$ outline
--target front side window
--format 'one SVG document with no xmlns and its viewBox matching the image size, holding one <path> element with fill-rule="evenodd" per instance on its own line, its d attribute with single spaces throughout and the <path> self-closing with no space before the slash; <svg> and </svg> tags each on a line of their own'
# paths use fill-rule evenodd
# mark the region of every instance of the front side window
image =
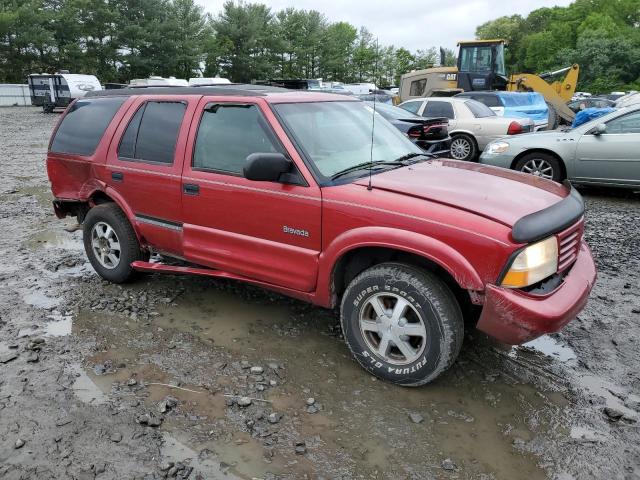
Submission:
<svg viewBox="0 0 640 480">
<path fill-rule="evenodd" d="M 374 115 L 372 107 L 362 102 L 345 101 L 311 102 L 284 104 L 276 104 L 274 108 L 285 125 L 292 134 L 298 146 L 313 164 L 315 171 L 326 181 L 339 172 L 371 161 L 376 162 L 392 161 L 409 154 L 420 154 L 422 151 L 382 116 L 376 115 L 374 124 Z"/>
<path fill-rule="evenodd" d="M 429 101 L 426 106 L 423 112 L 422 116 L 431 118 L 436 117 L 445 117 L 449 119 L 454 119 L 455 117 L 453 107 L 450 102 L 436 101 Z"/>
<path fill-rule="evenodd" d="M 74 154 L 86 156 L 93 155 L 107 127 L 127 97 L 113 97 L 109 98 L 80 99 L 76 101 L 67 113 L 56 132 L 51 145 L 51 152 Z"/>
<path fill-rule="evenodd" d="M 475 118 L 482 118 L 496 116 L 495 112 L 485 105 L 475 100 L 469 100 L 464 103 L 469 109 Z"/>
<path fill-rule="evenodd" d="M 241 175 L 248 156 L 253 153 L 286 153 L 280 144 L 256 105 L 244 104 L 211 104 L 206 106 L 201 119 L 195 144 L 193 159 L 193 168 L 199 170 L 206 170 Z"/>
<path fill-rule="evenodd" d="M 607 128 L 605 133 L 612 134 L 636 134 L 640 133 L 640 112 L 635 112 L 617 118 L 607 122 Z"/>
<path fill-rule="evenodd" d="M 161 102 L 152 101 L 143 103 L 129 123 L 122 137 L 118 151 L 119 159 L 171 165 L 173 163 L 178 134 L 180 129 L 186 108 L 186 104 L 182 102 Z"/>
<path fill-rule="evenodd" d="M 419 79 L 421 80 L 416 80 L 411 82 L 409 95 L 412 96 L 423 96 L 426 87 L 427 81 L 427 79 Z"/>
</svg>

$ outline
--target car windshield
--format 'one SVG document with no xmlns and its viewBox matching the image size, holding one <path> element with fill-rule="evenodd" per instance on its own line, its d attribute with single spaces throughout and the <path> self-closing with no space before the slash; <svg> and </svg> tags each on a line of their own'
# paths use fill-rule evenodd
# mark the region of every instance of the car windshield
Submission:
<svg viewBox="0 0 640 480">
<path fill-rule="evenodd" d="M 318 102 L 279 104 L 273 106 L 287 128 L 291 131 L 298 145 L 312 162 L 316 171 L 326 180 L 343 171 L 370 161 L 377 162 L 387 162 L 396 160 L 409 154 L 419 154 L 423 152 L 383 117 L 377 114 L 372 136 L 373 109 L 363 102 L 350 101 L 346 102 L 334 101 L 332 102 Z"/>
<path fill-rule="evenodd" d="M 466 100 L 465 104 L 473 114 L 475 118 L 481 118 L 497 116 L 495 112 L 485 105 L 475 100 Z"/>
<path fill-rule="evenodd" d="M 423 119 L 421 117 L 398 107 L 385 104 L 377 103 L 376 101 L 375 108 L 376 112 L 388 119 L 398 120 L 411 119 Z M 366 102 L 369 106 L 373 108 L 374 104 L 373 102 Z"/>
</svg>

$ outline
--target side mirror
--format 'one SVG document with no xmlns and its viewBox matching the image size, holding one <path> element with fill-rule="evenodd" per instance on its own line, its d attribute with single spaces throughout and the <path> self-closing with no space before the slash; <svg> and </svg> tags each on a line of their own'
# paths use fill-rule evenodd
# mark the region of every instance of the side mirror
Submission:
<svg viewBox="0 0 640 480">
<path fill-rule="evenodd" d="M 298 183 L 298 175 L 290 173 L 293 165 L 292 161 L 280 153 L 253 153 L 248 156 L 243 171 L 245 178 L 254 181 L 263 181 L 287 183 Z"/>
<path fill-rule="evenodd" d="M 606 133 L 607 128 L 606 125 L 607 124 L 601 123 L 597 125 L 596 126 L 593 131 L 593 134 L 597 136 L 601 135 L 605 133 Z"/>
</svg>

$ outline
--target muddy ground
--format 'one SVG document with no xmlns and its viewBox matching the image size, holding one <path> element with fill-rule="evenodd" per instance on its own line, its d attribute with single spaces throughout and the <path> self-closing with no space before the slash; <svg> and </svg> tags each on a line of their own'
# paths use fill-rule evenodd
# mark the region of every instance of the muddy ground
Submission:
<svg viewBox="0 0 640 480">
<path fill-rule="evenodd" d="M 530 346 L 510 349 L 493 343 L 474 331 L 468 333 L 461 356 L 453 368 L 431 386 L 408 390 L 375 380 L 355 364 L 342 341 L 336 314 L 241 284 L 203 278 L 148 275 L 131 285 L 115 286 L 100 280 L 86 261 L 79 232 L 67 233 L 62 229 L 71 223 L 54 218 L 44 161 L 48 139 L 57 115 L 44 115 L 36 109 L 0 109 L 0 471 L 1 479 L 119 479 L 176 477 L 198 479 L 352 478 L 375 479 L 532 479 L 640 479 L 640 239 L 640 193 L 583 190 L 588 205 L 587 236 L 598 262 L 599 278 L 586 310 L 559 334 L 542 338 Z"/>
</svg>

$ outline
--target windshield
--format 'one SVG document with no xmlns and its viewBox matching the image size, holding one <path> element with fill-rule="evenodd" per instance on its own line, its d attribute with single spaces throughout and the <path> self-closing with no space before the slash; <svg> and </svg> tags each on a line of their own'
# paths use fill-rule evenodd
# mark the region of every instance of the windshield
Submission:
<svg viewBox="0 0 640 480">
<path fill-rule="evenodd" d="M 339 172 L 370 161 L 377 162 L 392 161 L 411 153 L 419 154 L 423 152 L 397 129 L 381 116 L 376 115 L 372 149 L 372 131 L 373 109 L 362 102 L 318 102 L 283 104 L 276 104 L 274 108 L 308 158 L 313 162 L 316 172 L 327 180 Z"/>
<path fill-rule="evenodd" d="M 484 104 L 472 99 L 465 101 L 465 104 L 473 114 L 475 118 L 482 118 L 496 116 L 496 113 Z"/>
</svg>

